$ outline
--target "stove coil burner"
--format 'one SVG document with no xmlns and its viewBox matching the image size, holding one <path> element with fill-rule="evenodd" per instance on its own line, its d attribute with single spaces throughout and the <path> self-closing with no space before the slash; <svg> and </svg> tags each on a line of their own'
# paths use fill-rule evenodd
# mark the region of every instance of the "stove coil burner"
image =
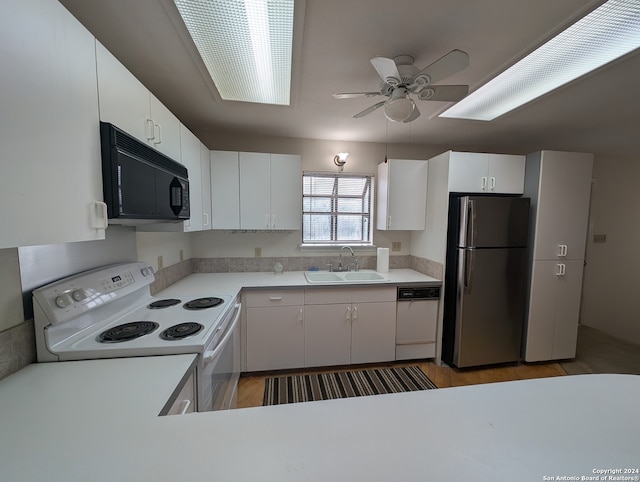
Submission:
<svg viewBox="0 0 640 482">
<path fill-rule="evenodd" d="M 172 326 L 163 331 L 160 335 L 161 338 L 168 341 L 179 340 L 189 337 L 201 331 L 205 327 L 199 323 L 191 322 L 186 322 L 176 325 Z"/>
<path fill-rule="evenodd" d="M 190 310 L 196 310 L 209 308 L 217 306 L 223 303 L 225 301 L 219 298 L 213 297 L 205 297 L 203 298 L 199 298 L 188 302 L 183 305 L 184 308 Z"/>
<path fill-rule="evenodd" d="M 98 341 L 104 343 L 115 343 L 129 341 L 153 332 L 159 327 L 159 324 L 155 322 L 145 321 L 136 321 L 116 326 L 99 334 Z"/>
<path fill-rule="evenodd" d="M 148 305 L 148 308 L 153 309 L 158 309 L 170 307 L 178 304 L 182 301 L 178 299 L 161 299 L 163 300 L 159 300 L 155 301 Z"/>
</svg>

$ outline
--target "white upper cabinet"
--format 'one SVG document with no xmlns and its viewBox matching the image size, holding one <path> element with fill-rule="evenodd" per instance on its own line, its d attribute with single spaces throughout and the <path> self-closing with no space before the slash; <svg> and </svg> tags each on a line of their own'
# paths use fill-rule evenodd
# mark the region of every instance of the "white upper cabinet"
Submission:
<svg viewBox="0 0 640 482">
<path fill-rule="evenodd" d="M 100 43 L 96 42 L 97 73 L 98 81 L 99 110 L 100 120 L 113 124 L 139 140 L 148 144 L 174 160 L 180 162 L 180 122 L 131 72 Z"/>
<path fill-rule="evenodd" d="M 271 229 L 294 230 L 300 230 L 302 222 L 302 183 L 301 160 L 299 155 L 279 154 L 270 154 L 270 213 Z"/>
<path fill-rule="evenodd" d="M 301 176 L 301 160 L 299 155 L 219 151 L 211 151 L 211 165 L 212 229 L 288 230 L 299 230 L 301 226 L 302 181 Z"/>
<path fill-rule="evenodd" d="M 427 162 L 420 160 L 403 160 L 391 159 L 386 162 L 379 164 L 377 174 L 377 202 L 376 227 L 380 230 L 423 230 L 425 226 L 425 219 L 427 188 Z"/>
<path fill-rule="evenodd" d="M 183 222 L 185 231 L 201 231 L 203 228 L 203 197 L 201 163 L 201 144 L 198 138 L 184 126 L 180 124 L 181 159 L 188 171 L 190 200 L 190 219 Z"/>
<path fill-rule="evenodd" d="M 524 189 L 525 156 L 516 155 L 458 152 L 449 152 L 449 192 L 517 194 L 522 194 Z"/>
<path fill-rule="evenodd" d="M 212 209 L 211 202 L 211 181 L 210 176 L 211 170 L 210 155 L 210 151 L 204 144 L 200 143 L 200 154 L 201 174 L 202 206 L 202 230 L 211 230 Z"/>
<path fill-rule="evenodd" d="M 0 248 L 104 239 L 106 224 L 106 207 L 103 203 L 95 58 L 95 39 L 59 2 L 40 0 L 6 0 L 2 5 L 0 21 L 0 103 L 2 110 L 0 117 L 0 161 L 2 165 L 0 179 Z"/>
<path fill-rule="evenodd" d="M 270 155 L 266 153 L 255 153 L 239 152 L 240 183 L 240 229 L 267 229 L 271 228 L 270 207 Z"/>
<path fill-rule="evenodd" d="M 212 218 L 211 217 L 212 229 L 240 229 L 240 190 L 239 153 L 234 151 L 220 151 L 214 150 L 210 152 L 210 183 Z"/>
<path fill-rule="evenodd" d="M 567 259 L 580 259 L 584 257 L 588 220 L 588 210 L 591 185 L 593 154 L 552 151 L 541 151 L 539 161 L 537 192 L 536 222 L 534 252 L 534 259 L 553 259 L 560 257 Z M 532 162 L 538 159 L 532 155 Z"/>
</svg>

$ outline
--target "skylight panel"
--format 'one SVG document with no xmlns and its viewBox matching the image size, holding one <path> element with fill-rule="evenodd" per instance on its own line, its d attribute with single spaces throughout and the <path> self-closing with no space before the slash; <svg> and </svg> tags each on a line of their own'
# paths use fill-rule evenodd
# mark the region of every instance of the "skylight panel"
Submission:
<svg viewBox="0 0 640 482">
<path fill-rule="evenodd" d="M 439 115 L 439 117 L 490 121 L 588 73 L 640 47 L 640 0 L 610 0 L 571 26 L 502 73 Z"/>
<path fill-rule="evenodd" d="M 290 101 L 294 0 L 174 0 L 177 7 L 217 89 L 224 100 L 283 105 L 289 105 Z"/>
</svg>

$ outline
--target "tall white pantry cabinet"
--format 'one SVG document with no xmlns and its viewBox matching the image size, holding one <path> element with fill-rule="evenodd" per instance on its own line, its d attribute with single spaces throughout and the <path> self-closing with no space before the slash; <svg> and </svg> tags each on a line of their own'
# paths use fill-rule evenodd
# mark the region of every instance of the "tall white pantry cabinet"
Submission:
<svg viewBox="0 0 640 482">
<path fill-rule="evenodd" d="M 531 284 L 524 353 L 524 359 L 528 362 L 571 358 L 575 357 L 587 231 L 593 160 L 593 154 L 550 151 L 540 151 L 527 156 L 524 195 L 531 198 L 530 249 Z"/>
</svg>

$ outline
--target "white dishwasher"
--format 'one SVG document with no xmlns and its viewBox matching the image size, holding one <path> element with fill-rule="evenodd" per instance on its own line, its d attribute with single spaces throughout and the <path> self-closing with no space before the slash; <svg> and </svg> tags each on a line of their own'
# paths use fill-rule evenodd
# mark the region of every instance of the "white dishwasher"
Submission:
<svg viewBox="0 0 640 482">
<path fill-rule="evenodd" d="M 434 358 L 436 354 L 436 342 L 438 311 L 440 295 L 440 287 L 398 287 L 397 295 L 396 360 L 406 360 L 413 359 Z"/>
</svg>

